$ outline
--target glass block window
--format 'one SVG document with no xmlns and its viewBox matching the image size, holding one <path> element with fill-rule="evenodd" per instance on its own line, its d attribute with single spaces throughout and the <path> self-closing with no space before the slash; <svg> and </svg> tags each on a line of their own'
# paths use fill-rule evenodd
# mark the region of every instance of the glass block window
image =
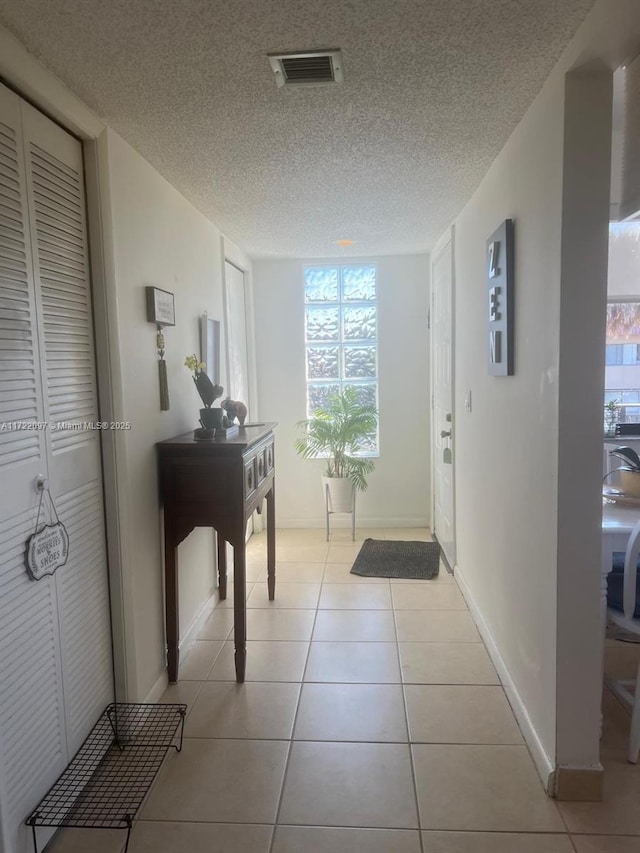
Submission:
<svg viewBox="0 0 640 853">
<path fill-rule="evenodd" d="M 331 393 L 339 392 L 346 386 L 356 387 L 363 400 L 373 402 L 377 407 L 378 387 L 376 268 L 372 263 L 329 266 L 309 266 L 304 268 L 307 401 L 307 416 L 311 417 L 318 408 L 322 407 Z M 362 455 L 378 455 L 378 433 L 368 437 L 362 447 Z"/>
</svg>

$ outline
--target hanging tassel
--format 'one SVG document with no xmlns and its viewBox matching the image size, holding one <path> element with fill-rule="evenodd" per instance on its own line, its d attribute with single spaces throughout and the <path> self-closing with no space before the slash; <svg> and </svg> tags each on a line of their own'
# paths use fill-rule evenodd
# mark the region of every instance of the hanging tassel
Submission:
<svg viewBox="0 0 640 853">
<path fill-rule="evenodd" d="M 165 359 L 161 359 L 158 364 L 159 370 L 160 408 L 161 406 L 161 411 L 168 411 L 170 408 L 170 404 L 168 384 L 167 373 L 167 367 Z"/>
<path fill-rule="evenodd" d="M 170 405 L 166 362 L 164 358 L 165 350 L 165 344 L 164 337 L 162 333 L 162 327 L 158 324 L 157 331 L 157 346 L 159 357 L 159 361 L 158 365 L 159 371 L 159 382 L 160 404 L 161 411 L 169 411 Z"/>
</svg>

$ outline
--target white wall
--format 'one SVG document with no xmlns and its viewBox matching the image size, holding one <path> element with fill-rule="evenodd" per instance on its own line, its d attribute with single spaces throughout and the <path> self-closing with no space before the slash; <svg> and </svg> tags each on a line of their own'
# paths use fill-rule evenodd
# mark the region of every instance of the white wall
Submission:
<svg viewBox="0 0 640 853">
<path fill-rule="evenodd" d="M 549 756 L 555 756 L 556 559 L 557 419 L 559 286 L 562 180 L 563 92 L 559 86 L 547 88 L 509 140 L 479 189 L 455 222 L 455 378 L 455 408 L 457 568 L 481 613 Z M 505 218 L 515 219 L 515 376 L 503 378 L 490 377 L 487 372 L 486 239 Z M 465 412 L 464 397 L 472 391 L 472 413 Z"/>
<path fill-rule="evenodd" d="M 373 258 L 378 270 L 380 453 L 367 492 L 357 496 L 357 526 L 420 526 L 429 524 L 430 479 L 429 464 L 430 430 L 429 426 L 428 293 L 428 257 L 424 255 Z M 324 506 L 320 483 L 321 461 L 304 461 L 296 455 L 292 445 L 298 434 L 295 424 L 306 417 L 304 337 L 304 260 L 265 261 L 253 263 L 257 365 L 259 370 L 258 399 L 261 419 L 277 421 L 277 523 L 281 526 L 324 526 Z M 338 517 L 331 521 L 337 526 L 340 521 Z"/>
<path fill-rule="evenodd" d="M 199 352 L 199 316 L 207 310 L 210 317 L 223 319 L 222 284 L 223 252 L 220 232 L 114 132 L 109 130 L 107 135 L 113 241 L 124 417 L 133 427 L 126 435 L 127 495 L 126 538 L 130 546 L 124 570 L 131 573 L 133 595 L 135 664 L 138 700 L 144 698 L 164 669 L 161 516 L 159 510 L 155 442 L 195 428 L 201 403 L 184 362 L 185 355 Z M 213 533 L 208 529 L 196 529 L 178 548 L 181 638 L 215 587 Z M 154 326 L 146 321 L 145 285 L 153 285 L 175 293 L 176 326 L 165 329 L 166 355 L 171 406 L 169 412 L 160 412 Z"/>
<path fill-rule="evenodd" d="M 599 572 L 601 448 L 601 404 L 606 286 L 611 74 L 640 31 L 640 10 L 636 3 L 620 0 L 614 7 L 599 1 L 456 223 L 456 410 L 458 573 L 503 674 L 542 776 L 556 767 L 597 767 L 600 676 Z M 496 379 L 486 375 L 486 239 L 504 218 L 515 219 L 515 377 Z M 466 413 L 463 398 L 472 390 L 473 412 Z"/>
<path fill-rule="evenodd" d="M 560 288 L 558 465 L 557 676 L 556 764 L 562 767 L 597 766 L 599 762 L 600 715 L 604 641 L 601 609 L 602 419 L 607 286 L 608 226 L 610 191 L 612 88 L 612 69 L 596 66 L 573 70 L 566 76 L 565 91 L 561 281 Z"/>
<path fill-rule="evenodd" d="M 129 656 L 134 653 L 128 687 L 130 698 L 144 699 L 165 670 L 161 517 L 159 510 L 155 442 L 198 427 L 199 398 L 184 362 L 185 355 L 199 352 L 199 318 L 204 312 L 221 322 L 221 376 L 226 376 L 223 298 L 224 258 L 228 257 L 246 271 L 249 306 L 251 302 L 251 263 L 245 254 L 225 237 L 118 135 L 107 130 L 109 192 L 112 222 L 114 267 L 124 419 L 132 422 L 132 430 L 124 434 L 126 444 L 123 455 L 126 464 L 125 529 L 123 536 L 128 545 L 123 568 L 133 594 Z M 178 548 L 180 638 L 181 642 L 216 587 L 213 530 L 197 527 Z M 175 293 L 176 326 L 165 329 L 166 357 L 171 406 L 168 412 L 160 412 L 154 326 L 146 321 L 144 287 L 149 283 Z M 253 368 L 252 352 L 248 359 Z"/>
</svg>

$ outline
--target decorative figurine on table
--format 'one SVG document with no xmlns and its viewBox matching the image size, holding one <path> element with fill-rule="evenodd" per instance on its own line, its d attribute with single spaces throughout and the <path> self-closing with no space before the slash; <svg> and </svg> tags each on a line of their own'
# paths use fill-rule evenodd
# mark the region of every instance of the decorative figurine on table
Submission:
<svg viewBox="0 0 640 853">
<path fill-rule="evenodd" d="M 229 398 L 226 398 L 221 404 L 222 409 L 224 409 L 231 424 L 233 424 L 237 416 L 240 425 L 243 426 L 245 422 L 247 414 L 247 408 L 245 404 L 239 401 L 233 401 Z"/>
<path fill-rule="evenodd" d="M 220 429 L 223 425 L 223 410 L 219 407 L 213 407 L 213 402 L 223 395 L 223 387 L 217 384 L 213 384 L 204 370 L 206 365 L 197 358 L 195 354 L 185 358 L 185 366 L 193 372 L 193 380 L 204 406 L 200 411 L 200 421 L 202 429 L 196 430 L 194 434 L 196 438 L 213 438 L 215 429 Z"/>
</svg>

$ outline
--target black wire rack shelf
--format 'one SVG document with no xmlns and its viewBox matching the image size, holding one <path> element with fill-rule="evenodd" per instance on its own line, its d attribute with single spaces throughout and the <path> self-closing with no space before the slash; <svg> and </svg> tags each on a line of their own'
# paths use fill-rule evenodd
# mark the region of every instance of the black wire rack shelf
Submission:
<svg viewBox="0 0 640 853">
<path fill-rule="evenodd" d="M 36 808 L 24 822 L 32 828 L 34 852 L 38 853 L 36 831 L 38 827 L 57 827 L 127 829 L 125 853 L 127 852 L 134 819 L 169 749 L 173 747 L 180 753 L 182 747 L 187 706 L 182 704 L 113 703 L 107 707 L 73 759 Z"/>
</svg>

